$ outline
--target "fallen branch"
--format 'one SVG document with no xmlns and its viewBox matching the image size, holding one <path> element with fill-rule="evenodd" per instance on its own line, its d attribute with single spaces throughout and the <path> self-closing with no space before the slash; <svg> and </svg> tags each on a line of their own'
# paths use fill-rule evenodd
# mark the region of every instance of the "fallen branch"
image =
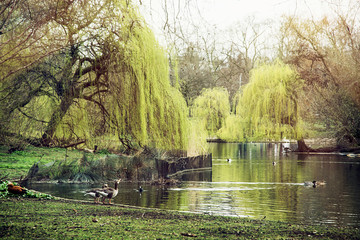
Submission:
<svg viewBox="0 0 360 240">
<path fill-rule="evenodd" d="M 81 140 L 81 141 L 74 143 L 63 146 L 61 147 L 66 148 L 73 147 L 84 143 L 87 141 L 85 140 Z"/>
</svg>

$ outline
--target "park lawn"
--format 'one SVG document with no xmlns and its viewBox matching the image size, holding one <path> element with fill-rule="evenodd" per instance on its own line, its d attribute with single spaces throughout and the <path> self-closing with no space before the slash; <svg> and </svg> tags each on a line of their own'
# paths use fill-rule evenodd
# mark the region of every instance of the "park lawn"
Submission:
<svg viewBox="0 0 360 240">
<path fill-rule="evenodd" d="M 225 217 L 186 213 L 173 211 L 140 208 L 118 205 L 109 205 L 95 204 L 91 202 L 61 199 L 52 200 L 20 198 L 13 198 L 0 199 L 0 239 L 109 239 L 188 239 L 248 239 L 360 239 L 360 233 L 358 228 L 350 227 L 335 227 L 292 224 L 281 222 L 261 220 L 253 220 L 246 218 Z"/>
<path fill-rule="evenodd" d="M 70 162 L 71 161 L 79 159 L 85 154 L 84 151 L 73 149 L 75 150 L 67 150 L 64 148 L 58 148 L 36 147 L 30 146 L 26 147 L 24 151 L 16 151 L 10 154 L 7 152 L 7 148 L 4 146 L 0 146 L 0 179 L 18 180 L 22 177 L 24 178 L 33 164 L 39 162 L 42 164 L 44 164 L 56 161 L 61 161 L 65 160 Z M 104 154 L 89 154 L 94 158 L 99 158 L 106 155 Z"/>
</svg>

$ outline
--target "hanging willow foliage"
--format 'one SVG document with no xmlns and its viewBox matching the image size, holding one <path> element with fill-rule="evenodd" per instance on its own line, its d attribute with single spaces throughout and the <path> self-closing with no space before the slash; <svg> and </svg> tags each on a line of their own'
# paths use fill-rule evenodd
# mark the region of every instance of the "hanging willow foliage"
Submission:
<svg viewBox="0 0 360 240">
<path fill-rule="evenodd" d="M 170 85 L 168 60 L 165 52 L 159 45 L 134 4 L 127 0 L 89 1 L 87 5 L 80 1 L 60 2 L 65 5 L 55 5 L 49 0 L 46 5 L 56 13 L 45 25 L 55 30 L 48 32 L 47 40 L 64 39 L 59 45 L 63 51 L 50 54 L 45 58 L 49 63 L 42 62 L 7 81 L 12 87 L 10 93 L 5 93 L 2 103 L 9 110 L 2 116 L 10 116 L 7 128 L 21 136 L 42 138 L 41 144 L 69 145 L 75 142 L 85 142 L 90 147 L 96 146 L 107 147 L 104 142 L 121 143 L 127 150 L 145 145 L 163 149 L 187 149 L 187 116 L 188 110 L 184 99 L 179 91 Z M 28 77 L 30 70 L 36 72 L 35 81 Z M 21 93 L 24 97 L 20 103 L 17 93 Z M 26 81 L 21 80 L 21 76 L 25 76 Z M 18 103 L 12 107 L 11 102 Z M 63 61 L 56 61 L 57 57 Z M 31 126 L 30 130 L 25 126 Z M 39 45 L 44 43 L 39 41 Z"/>
<path fill-rule="evenodd" d="M 230 113 L 229 94 L 225 88 L 215 88 L 211 89 L 204 89 L 199 97 L 197 97 L 194 101 L 191 113 L 192 113 L 193 117 L 201 119 L 204 123 L 206 129 L 209 135 L 214 135 L 223 125 L 224 121 Z"/>
<path fill-rule="evenodd" d="M 136 9 L 121 5 L 125 1 L 119 1 L 119 9 L 123 10 L 117 21 L 122 22 L 121 35 L 111 35 L 106 39 L 114 50 L 111 56 L 108 71 L 105 77 L 109 85 L 109 90 L 103 94 L 99 94 L 99 101 L 104 109 L 106 121 L 110 133 L 115 134 L 120 141 L 128 147 L 132 147 L 135 143 L 141 146 L 145 145 L 165 149 L 185 149 L 187 141 L 186 129 L 187 125 L 187 107 L 184 99 L 179 91 L 170 86 L 168 61 L 164 50 L 160 47 L 151 31 L 146 25 Z M 89 131 L 83 131 L 82 136 L 88 140 L 92 139 Z M 81 118 L 82 124 L 93 128 L 85 118 Z M 90 104 L 87 108 L 88 113 L 94 104 Z M 81 112 L 82 116 L 87 116 L 86 112 Z M 74 111 L 80 111 L 84 108 L 78 108 Z"/>
<path fill-rule="evenodd" d="M 221 129 L 217 132 L 217 136 L 221 139 L 230 142 L 244 142 L 246 141 L 244 131 L 244 127 L 245 125 L 243 121 L 242 123 L 242 119 L 234 114 L 230 114 L 225 120 L 223 125 Z"/>
<path fill-rule="evenodd" d="M 276 61 L 272 64 L 266 64 L 252 70 L 249 82 L 244 89 L 236 108 L 236 113 L 240 119 L 242 126 L 238 129 L 244 130 L 244 139 L 251 140 L 277 140 L 285 137 L 290 138 L 299 139 L 302 135 L 299 112 L 297 101 L 297 96 L 303 85 L 303 82 L 295 70 L 280 61 Z"/>
</svg>

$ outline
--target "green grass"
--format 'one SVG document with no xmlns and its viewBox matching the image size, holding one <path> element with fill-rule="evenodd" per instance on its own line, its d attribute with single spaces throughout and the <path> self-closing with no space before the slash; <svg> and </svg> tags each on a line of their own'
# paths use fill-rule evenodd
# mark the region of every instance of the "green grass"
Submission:
<svg viewBox="0 0 360 240">
<path fill-rule="evenodd" d="M 7 153 L 7 148 L 3 146 L 0 146 L 0 178 L 6 176 L 6 179 L 18 179 L 22 176 L 25 177 L 33 164 L 39 161 L 44 164 L 58 160 L 65 160 L 65 155 L 68 162 L 79 159 L 83 156 L 84 152 L 79 150 L 71 150 L 67 151 L 63 148 L 41 148 L 29 146 L 23 151 L 16 151 L 11 154 Z M 93 158 L 100 158 L 103 154 L 95 154 Z"/>
<path fill-rule="evenodd" d="M 335 227 L 300 225 L 296 224 L 292 225 L 286 223 L 261 220 L 252 220 L 245 218 L 238 218 L 182 213 L 171 211 L 124 207 L 119 205 L 96 205 L 92 203 L 69 200 L 54 200 L 11 198 L 0 200 L 0 238 L 5 239 L 108 239 L 182 239 L 190 238 L 195 239 L 317 239 L 360 239 L 359 229 L 348 227 Z"/>
</svg>

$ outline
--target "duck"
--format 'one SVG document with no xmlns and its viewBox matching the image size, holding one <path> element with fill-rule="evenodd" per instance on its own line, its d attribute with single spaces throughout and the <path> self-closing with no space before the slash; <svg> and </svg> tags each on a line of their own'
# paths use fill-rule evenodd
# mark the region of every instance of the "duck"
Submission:
<svg viewBox="0 0 360 240">
<path fill-rule="evenodd" d="M 96 188 L 86 191 L 86 194 L 85 192 L 84 196 L 88 195 L 94 198 L 94 203 L 99 203 L 99 199 L 101 196 L 99 192 L 109 187 L 107 186 L 109 185 L 105 184 L 101 187 L 103 188 Z"/>
<path fill-rule="evenodd" d="M 27 192 L 27 189 L 20 186 L 16 186 L 12 183 L 11 182 L 7 184 L 8 188 L 8 192 L 15 194 L 23 194 Z"/>
<path fill-rule="evenodd" d="M 111 204 L 111 199 L 116 197 L 118 193 L 118 185 L 120 181 L 120 179 L 116 181 L 115 182 L 115 188 L 110 188 L 112 187 L 105 188 L 100 190 L 99 193 L 103 198 L 103 199 L 102 203 L 105 204 L 105 199 L 107 198 L 109 199 L 109 203 L 111 206 L 112 202 Z"/>
<path fill-rule="evenodd" d="M 326 181 L 322 181 L 324 180 L 320 181 L 313 181 L 314 185 L 317 186 L 321 186 L 326 185 Z"/>
<path fill-rule="evenodd" d="M 352 157 L 350 158 L 356 157 L 356 154 L 352 153 L 347 154 L 347 157 Z"/>
<path fill-rule="evenodd" d="M 227 160 L 227 162 L 231 162 L 232 161 L 229 157 Z"/>
<path fill-rule="evenodd" d="M 306 186 L 310 186 L 314 187 L 319 186 L 326 185 L 326 182 L 324 181 L 319 181 L 313 180 L 315 181 L 310 182 L 312 181 L 308 181 L 304 182 L 305 187 Z"/>
<path fill-rule="evenodd" d="M 140 186 L 138 190 L 140 194 L 141 193 L 143 192 L 143 188 Z"/>
<path fill-rule="evenodd" d="M 275 161 L 272 162 L 272 163 L 274 167 L 277 163 Z"/>
<path fill-rule="evenodd" d="M 314 182 L 317 182 L 315 181 L 311 181 L 313 182 L 309 181 L 305 181 L 304 184 L 306 186 L 314 186 Z"/>
</svg>

